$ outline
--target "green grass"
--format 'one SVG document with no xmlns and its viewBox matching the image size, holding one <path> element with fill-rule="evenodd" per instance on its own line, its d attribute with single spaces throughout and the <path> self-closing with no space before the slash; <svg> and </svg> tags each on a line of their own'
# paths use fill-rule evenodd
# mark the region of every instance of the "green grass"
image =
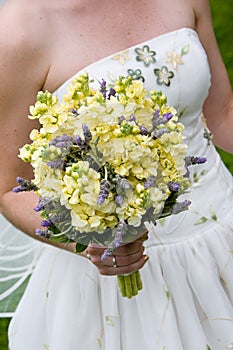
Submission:
<svg viewBox="0 0 233 350">
<path fill-rule="evenodd" d="M 214 26 L 219 46 L 221 52 L 227 69 L 229 74 L 230 79 L 233 86 L 233 55 L 232 36 L 233 32 L 232 9 L 232 0 L 212 0 L 211 4 L 213 19 Z M 9 319 L 0 319 L 0 350 L 7 350 L 7 328 L 9 323 Z M 220 150 L 219 151 L 226 165 L 230 170 L 233 175 L 233 156 Z"/>
</svg>

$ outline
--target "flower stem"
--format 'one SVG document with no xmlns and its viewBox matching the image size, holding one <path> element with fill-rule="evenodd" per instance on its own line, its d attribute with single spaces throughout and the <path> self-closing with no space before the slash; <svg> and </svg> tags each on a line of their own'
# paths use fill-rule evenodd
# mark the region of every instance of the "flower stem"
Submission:
<svg viewBox="0 0 233 350">
<path fill-rule="evenodd" d="M 141 272 L 137 271 L 127 275 L 118 275 L 118 283 L 120 290 L 121 293 L 123 297 L 132 298 L 132 297 L 137 295 L 139 290 L 141 290 L 143 286 L 142 287 L 142 282 L 141 278 L 140 273 Z"/>
</svg>

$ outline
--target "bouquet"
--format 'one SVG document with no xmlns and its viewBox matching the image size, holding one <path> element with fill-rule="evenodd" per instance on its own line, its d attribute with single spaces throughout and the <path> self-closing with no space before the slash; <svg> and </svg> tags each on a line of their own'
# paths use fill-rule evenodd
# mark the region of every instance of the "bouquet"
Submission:
<svg viewBox="0 0 233 350">
<path fill-rule="evenodd" d="M 167 104 L 167 98 L 159 91 L 147 91 L 141 81 L 122 76 L 110 86 L 103 80 L 99 82 L 90 79 L 87 73 L 75 77 L 61 101 L 54 95 L 47 91 L 38 93 L 36 105 L 30 107 L 30 119 L 39 119 L 41 126 L 40 130 L 32 130 L 30 136 L 32 143 L 24 145 L 20 150 L 20 158 L 25 162 L 30 162 L 34 170 L 34 180 L 17 179 L 18 185 L 13 191 L 17 192 L 34 190 L 40 199 L 35 210 L 41 212 L 43 230 L 38 229 L 36 233 L 54 241 L 63 243 L 76 242 L 76 252 L 81 253 L 91 241 L 105 247 L 102 259 L 106 259 L 119 246 L 138 239 L 142 234 L 145 221 L 151 221 L 155 223 L 157 219 L 178 213 L 189 208 L 190 200 L 178 201 L 179 196 L 187 191 L 190 185 L 188 165 L 205 162 L 204 158 L 188 156 L 183 134 L 184 126 L 179 122 L 176 110 Z M 130 298 L 143 288 L 139 272 L 117 277 L 122 295 Z"/>
</svg>

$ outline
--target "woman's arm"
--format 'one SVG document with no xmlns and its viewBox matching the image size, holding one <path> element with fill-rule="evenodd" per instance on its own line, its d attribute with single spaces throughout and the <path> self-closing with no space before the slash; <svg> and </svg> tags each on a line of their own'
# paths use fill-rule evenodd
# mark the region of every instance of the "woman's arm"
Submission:
<svg viewBox="0 0 233 350">
<path fill-rule="evenodd" d="M 233 129 L 233 96 L 231 86 L 216 40 L 212 24 L 210 8 L 208 0 L 193 0 L 192 3 L 196 17 L 196 29 L 207 54 L 210 66 L 211 74 L 211 87 L 207 98 L 204 105 L 204 114 L 210 129 L 213 134 L 213 140 L 215 144 L 224 150 L 233 153 L 233 141 L 232 137 Z"/>
</svg>

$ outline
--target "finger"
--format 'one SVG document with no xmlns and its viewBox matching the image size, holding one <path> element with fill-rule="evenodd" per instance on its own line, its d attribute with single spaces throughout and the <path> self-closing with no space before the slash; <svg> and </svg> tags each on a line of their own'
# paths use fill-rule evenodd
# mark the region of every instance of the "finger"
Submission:
<svg viewBox="0 0 233 350">
<path fill-rule="evenodd" d="M 121 267 L 130 265 L 140 260 L 143 255 L 144 247 L 141 247 L 141 249 L 134 253 L 129 255 L 123 256 L 125 255 L 116 255 L 114 254 L 104 260 L 101 259 L 101 256 L 95 255 L 92 256 L 92 262 L 99 268 L 102 266 L 106 266 L 111 267 L 115 264 L 118 266 L 116 267 Z"/>
<path fill-rule="evenodd" d="M 110 267 L 102 265 L 103 266 L 99 267 L 99 273 L 102 275 L 112 276 L 116 275 L 120 275 L 129 274 L 133 272 L 137 271 L 143 267 L 145 265 L 149 258 L 147 255 L 145 255 L 141 257 L 141 259 L 133 264 L 121 267 Z"/>
</svg>

